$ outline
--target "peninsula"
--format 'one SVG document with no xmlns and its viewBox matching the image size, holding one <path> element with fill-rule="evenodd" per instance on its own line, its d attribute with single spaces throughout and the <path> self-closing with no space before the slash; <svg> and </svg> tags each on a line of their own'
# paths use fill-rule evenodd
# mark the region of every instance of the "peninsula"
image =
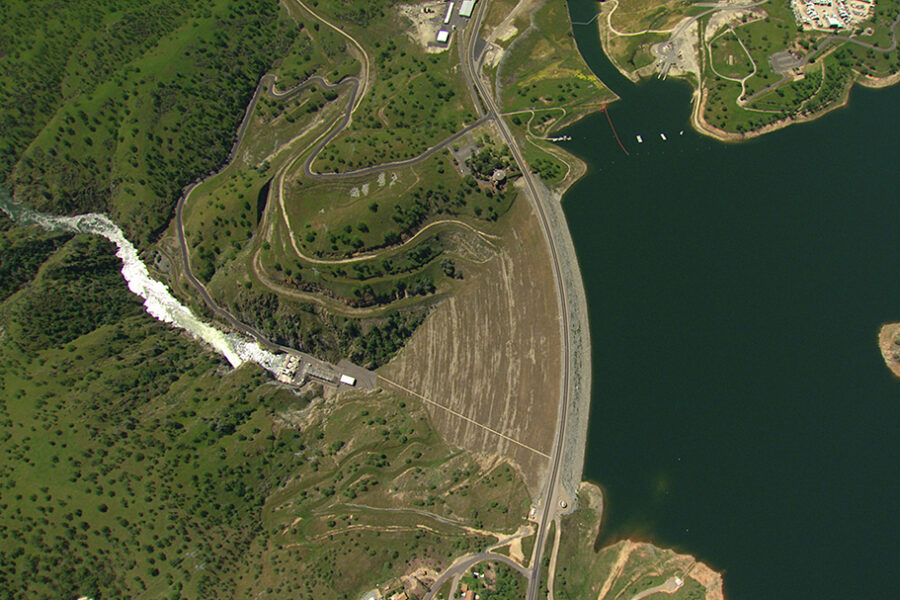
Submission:
<svg viewBox="0 0 900 600">
<path fill-rule="evenodd" d="M 488 0 L 457 2 L 212 0 L 208 3 L 124 0 L 109 6 L 15 1 L 6 10 L 0 54 L 3 88 L 16 98 L 0 106 L 4 134 L 0 151 L 0 376 L 0 449 L 7 458 L 0 480 L 5 493 L 0 512 L 0 589 L 4 596 L 172 598 L 458 598 L 463 585 L 504 598 L 642 598 L 661 592 L 674 599 L 722 597 L 722 578 L 691 558 L 633 541 L 595 550 L 604 507 L 598 487 L 581 483 L 591 386 L 589 325 L 581 276 L 560 200 L 586 167 L 556 144 L 563 128 L 617 100 L 577 53 L 564 0 Z"/>
<path fill-rule="evenodd" d="M 771 0 L 690 3 L 679 0 L 649 3 L 643 0 L 610 0 L 599 4 L 597 20 L 605 52 L 620 71 L 633 80 L 651 76 L 684 78 L 694 87 L 692 123 L 696 130 L 724 141 L 746 139 L 818 117 L 847 103 L 854 83 L 869 87 L 883 87 L 900 82 L 900 52 L 897 45 L 900 5 L 896 0 Z"/>
</svg>

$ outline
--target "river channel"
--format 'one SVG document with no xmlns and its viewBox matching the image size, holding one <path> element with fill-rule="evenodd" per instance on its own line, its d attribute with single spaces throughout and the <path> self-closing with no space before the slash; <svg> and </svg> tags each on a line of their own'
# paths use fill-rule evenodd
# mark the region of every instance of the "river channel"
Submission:
<svg viewBox="0 0 900 600">
<path fill-rule="evenodd" d="M 849 106 L 818 119 L 739 144 L 724 144 L 694 133 L 689 124 L 691 90 L 685 82 L 652 80 L 635 86 L 616 72 L 602 53 L 595 24 L 573 27 L 579 47 L 592 69 L 623 98 L 608 111 L 628 154 L 617 145 L 604 114 L 589 117 L 564 132 L 574 138 L 564 146 L 589 163 L 589 174 L 566 194 L 564 205 L 582 268 L 590 311 L 593 358 L 593 397 L 584 477 L 600 484 L 606 492 L 605 541 L 636 537 L 692 554 L 723 572 L 728 600 L 900 598 L 896 558 L 900 553 L 900 468 L 900 382 L 885 368 L 876 344 L 880 324 L 900 319 L 900 196 L 897 177 L 900 87 L 879 90 L 853 89 Z M 572 0 L 572 20 L 588 21 L 598 9 L 594 0 Z"/>
</svg>

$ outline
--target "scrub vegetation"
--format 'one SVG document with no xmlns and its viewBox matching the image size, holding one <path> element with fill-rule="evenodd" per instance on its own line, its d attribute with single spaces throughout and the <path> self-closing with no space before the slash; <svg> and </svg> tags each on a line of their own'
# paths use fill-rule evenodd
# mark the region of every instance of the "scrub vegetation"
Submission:
<svg viewBox="0 0 900 600">
<path fill-rule="evenodd" d="M 633 78 L 655 74 L 657 60 L 651 51 L 652 45 L 669 40 L 674 25 L 684 18 L 706 12 L 699 20 L 699 40 L 689 34 L 682 34 L 681 46 L 698 45 L 698 71 L 686 75 L 704 90 L 695 120 L 698 127 L 720 137 L 736 139 L 794 122 L 811 119 L 844 103 L 854 82 L 877 86 L 890 84 L 900 71 L 900 50 L 894 46 L 893 26 L 900 15 L 900 2 L 893 0 L 878 2 L 869 18 L 850 27 L 828 31 L 805 29 L 799 26 L 788 1 L 767 2 L 755 8 L 728 13 L 711 11 L 709 7 L 688 7 L 680 2 L 651 10 L 644 0 L 617 0 L 611 8 L 604 8 L 600 18 L 601 35 L 605 50 L 613 61 Z"/>
<path fill-rule="evenodd" d="M 600 544 L 600 524 L 602 509 L 601 491 L 590 483 L 581 485 L 578 510 L 562 520 L 562 535 L 555 581 L 554 595 L 561 600 L 574 600 L 584 598 L 607 600 L 636 597 L 658 586 L 673 600 L 721 600 L 723 596 L 721 577 L 704 564 L 697 562 L 691 557 L 655 547 L 647 543 L 624 540 L 605 547 Z"/>
<path fill-rule="evenodd" d="M 504 462 L 485 470 L 467 455 L 442 444 L 420 404 L 385 393 L 334 396 L 313 385 L 299 392 L 272 383 L 253 365 L 229 371 L 222 359 L 145 314 L 138 298 L 127 291 L 110 244 L 94 236 L 50 236 L 54 249 L 45 249 L 42 265 L 22 264 L 14 293 L 6 292 L 0 307 L 0 452 L 5 457 L 0 474 L 0 596 L 131 598 L 135 597 L 244 598 L 265 588 L 272 598 L 351 598 L 421 564 L 442 569 L 455 555 L 484 548 L 497 537 L 473 530 L 512 533 L 522 522 L 529 503 L 522 481 Z M 46 234 L 0 221 L 0 244 L 47 243 Z M 41 309 L 39 300 L 54 290 L 54 306 Z"/>
<path fill-rule="evenodd" d="M 17 196 L 42 210 L 60 213 L 109 212 L 137 244 L 147 245 L 169 221 L 176 198 L 185 184 L 218 168 L 225 161 L 241 117 L 260 76 L 277 57 L 286 54 L 298 32 L 287 20 L 279 20 L 278 5 L 267 0 L 212 0 L 205 2 L 159 0 L 148 2 L 80 2 L 67 4 L 15 1 L 4 5 L 4 33 L 0 54 L 2 97 L 0 108 L 0 180 L 6 180 Z"/>
<path fill-rule="evenodd" d="M 390 0 L 361 3 L 340 1 L 319 4 L 323 16 L 343 25 L 346 30 L 358 39 L 371 57 L 371 85 L 354 116 L 353 122 L 319 155 L 313 165 L 314 170 L 321 172 L 343 172 L 372 165 L 414 157 L 473 122 L 475 118 L 469 97 L 465 92 L 459 70 L 459 53 L 454 50 L 437 54 L 425 54 L 420 46 L 404 33 L 412 25 L 397 9 Z"/>
<path fill-rule="evenodd" d="M 556 110 L 555 118 L 535 124 L 534 129 L 542 134 L 570 123 L 583 115 L 594 111 L 616 96 L 591 72 L 578 52 L 571 31 L 566 4 L 559 0 L 549 0 L 536 8 L 531 26 L 518 34 L 501 61 L 497 71 L 496 85 L 505 111 L 511 112 L 552 108 Z"/>
</svg>

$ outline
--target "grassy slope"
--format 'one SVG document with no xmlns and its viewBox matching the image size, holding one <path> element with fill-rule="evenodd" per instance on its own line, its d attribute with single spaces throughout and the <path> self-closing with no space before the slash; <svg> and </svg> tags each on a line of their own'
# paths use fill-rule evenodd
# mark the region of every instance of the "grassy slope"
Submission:
<svg viewBox="0 0 900 600">
<path fill-rule="evenodd" d="M 0 122 L 14 124 L 10 138 L 4 137 L 0 177 L 9 180 L 15 195 L 45 210 L 62 212 L 109 211 L 134 241 L 144 244 L 167 223 L 181 188 L 195 178 L 218 168 L 228 155 L 240 117 L 259 78 L 277 56 L 285 53 L 297 31 L 287 20 L 279 20 L 278 6 L 273 0 L 189 2 L 103 2 L 69 3 L 46 22 L 34 16 L 47 13 L 50 3 L 14 2 L 0 60 L 6 73 L 0 80 L 10 99 L 0 107 Z"/>
<path fill-rule="evenodd" d="M 138 299 L 127 292 L 109 243 L 82 235 L 67 241 L 52 239 L 58 247 L 39 268 L 23 264 L 18 290 L 0 303 L 0 451 L 5 457 L 0 474 L 0 596 L 117 598 L 242 598 L 269 586 L 273 598 L 351 597 L 404 571 L 413 559 L 439 567 L 452 555 L 483 546 L 485 538 L 426 517 L 346 507 L 343 503 L 424 510 L 476 527 L 514 531 L 528 507 L 522 482 L 503 464 L 486 474 L 466 455 L 448 449 L 435 435 L 422 408 L 385 395 L 359 395 L 336 402 L 318 398 L 315 389 L 300 397 L 271 385 L 254 366 L 230 371 L 219 358 L 144 314 Z M 11 227 L 0 218 L 0 243 L 42 240 L 38 232 Z M 49 289 L 57 298 L 52 307 L 42 306 Z M 343 575 L 362 563 L 369 565 L 348 577 Z"/>
<path fill-rule="evenodd" d="M 692 557 L 657 548 L 649 544 L 624 540 L 603 548 L 597 545 L 602 509 L 600 490 L 591 484 L 583 484 L 579 496 L 579 509 L 562 521 L 562 539 L 559 551 L 555 590 L 555 597 L 564 600 L 629 598 L 649 588 L 663 583 L 672 577 L 680 577 L 684 583 L 676 592 L 665 597 L 675 600 L 710 600 L 722 598 L 721 579 L 701 563 L 696 563 Z"/>
<path fill-rule="evenodd" d="M 512 115 L 511 120 L 518 133 L 528 140 L 522 147 L 530 167 L 547 182 L 559 183 L 568 170 L 557 155 L 546 150 L 546 143 L 536 138 L 550 135 L 615 98 L 614 94 L 593 74 L 580 55 L 572 37 L 567 8 L 564 2 L 557 0 L 548 0 L 538 7 L 532 20 L 534 25 L 526 28 L 513 40 L 497 71 L 496 82 L 503 110 L 521 113 Z"/>
</svg>

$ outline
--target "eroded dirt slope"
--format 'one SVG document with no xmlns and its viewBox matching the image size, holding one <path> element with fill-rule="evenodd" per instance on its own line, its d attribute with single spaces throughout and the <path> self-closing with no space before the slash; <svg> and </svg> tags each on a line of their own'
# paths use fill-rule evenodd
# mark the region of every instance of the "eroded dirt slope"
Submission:
<svg viewBox="0 0 900 600">
<path fill-rule="evenodd" d="M 499 253 L 471 277 L 470 284 L 432 313 L 397 358 L 381 370 L 382 375 L 434 403 L 428 405 L 435 427 L 448 442 L 487 457 L 499 455 L 509 458 L 521 472 L 533 497 L 537 495 L 551 449 L 557 418 L 560 383 L 560 350 L 559 317 L 548 251 L 537 222 L 527 202 L 520 198 L 514 205 Z"/>
</svg>

